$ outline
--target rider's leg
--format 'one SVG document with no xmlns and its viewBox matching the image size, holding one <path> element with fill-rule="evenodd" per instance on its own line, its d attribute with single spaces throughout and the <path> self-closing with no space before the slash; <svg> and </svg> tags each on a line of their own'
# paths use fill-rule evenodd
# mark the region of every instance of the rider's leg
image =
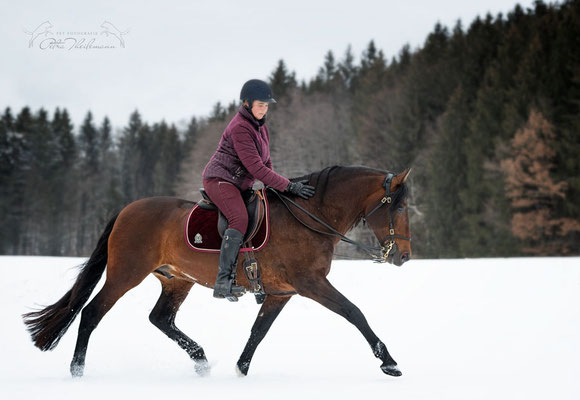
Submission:
<svg viewBox="0 0 580 400">
<path fill-rule="evenodd" d="M 245 205 L 240 192 L 238 188 L 230 182 L 226 182 L 218 179 L 212 179 L 208 180 L 204 180 L 204 187 L 208 195 L 228 220 L 228 229 L 225 231 L 221 246 L 219 265 L 219 269 L 214 290 L 214 297 L 221 298 L 227 298 L 231 301 L 237 301 L 235 294 L 244 293 L 244 287 L 233 285 L 237 264 L 238 256 L 248 224 L 248 217 Z"/>
</svg>

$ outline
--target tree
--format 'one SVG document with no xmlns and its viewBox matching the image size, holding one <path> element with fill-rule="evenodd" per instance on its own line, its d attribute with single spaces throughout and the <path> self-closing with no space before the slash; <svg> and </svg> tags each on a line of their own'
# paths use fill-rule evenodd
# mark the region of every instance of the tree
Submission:
<svg viewBox="0 0 580 400">
<path fill-rule="evenodd" d="M 79 146 L 81 153 L 81 160 L 83 178 L 87 178 L 96 174 L 99 168 L 100 153 L 98 133 L 97 129 L 94 124 L 92 114 L 89 110 L 80 129 L 79 142 Z"/>
<path fill-rule="evenodd" d="M 271 88 L 276 99 L 282 99 L 286 97 L 290 94 L 291 90 L 295 88 L 297 84 L 295 76 L 295 72 L 289 72 L 283 59 L 280 59 L 275 69 L 272 73 L 269 78 L 269 84 Z"/>
<path fill-rule="evenodd" d="M 139 113 L 136 109 L 130 116 L 128 126 L 123 129 L 123 132 L 119 140 L 119 153 L 121 172 L 121 190 L 123 197 L 123 203 L 126 204 L 138 198 L 135 179 L 138 167 L 138 156 L 136 151 L 139 131 L 144 127 Z"/>
<path fill-rule="evenodd" d="M 3 222 L 0 226 L 0 254 L 10 254 L 12 251 L 13 232 L 11 232 L 12 225 L 11 208 L 14 194 L 12 190 L 13 180 L 13 175 L 19 157 L 18 148 L 15 144 L 14 120 L 10 108 L 7 107 L 4 113 L 0 119 L 0 213 L 3 217 Z"/>
<path fill-rule="evenodd" d="M 164 122 L 159 128 L 158 134 L 161 136 L 159 140 L 161 141 L 160 150 L 160 155 L 159 160 L 155 166 L 154 175 L 154 179 L 155 195 L 172 196 L 176 194 L 174 188 L 177 182 L 179 176 L 181 160 L 183 156 L 182 150 L 182 146 L 176 127 L 172 124 L 169 128 Z"/>
<path fill-rule="evenodd" d="M 218 101 L 214 106 L 210 114 L 209 119 L 211 121 L 224 121 L 227 115 L 227 110 L 222 106 L 221 102 Z"/>
<path fill-rule="evenodd" d="M 111 215 L 121 210 L 123 204 L 123 200 L 120 180 L 119 161 L 118 152 L 115 146 L 112 135 L 112 129 L 109 118 L 105 117 L 101 125 L 98 130 L 98 134 L 100 150 L 100 170 L 99 177 L 98 216 L 98 225 L 102 226 L 110 219 Z"/>
<path fill-rule="evenodd" d="M 55 255 L 68 255 L 75 251 L 76 238 L 74 233 L 77 229 L 78 197 L 79 182 L 76 164 L 78 160 L 77 145 L 74 134 L 74 127 L 65 108 L 62 112 L 58 107 L 54 113 L 51 125 L 57 142 L 58 154 L 55 167 L 52 174 L 52 189 L 54 194 L 55 210 L 51 215 L 49 238 L 51 242 L 50 247 Z"/>
<path fill-rule="evenodd" d="M 345 52 L 343 59 L 339 63 L 337 67 L 339 76 L 342 81 L 345 88 L 349 90 L 353 87 L 358 71 L 358 69 L 354 62 L 354 56 L 352 53 L 352 48 L 350 44 L 349 44 Z"/>
<path fill-rule="evenodd" d="M 464 255 L 459 252 L 459 244 L 465 231 L 461 219 L 464 212 L 459 195 L 466 183 L 465 168 L 465 156 L 462 148 L 464 136 L 467 129 L 466 117 L 468 113 L 468 107 L 463 89 L 459 88 L 450 100 L 448 108 L 442 118 L 438 137 L 434 144 L 427 170 L 428 189 L 425 197 L 423 209 L 426 215 L 429 232 L 424 239 L 427 243 L 423 244 L 427 254 L 432 257 L 441 257 L 445 258 Z"/>
<path fill-rule="evenodd" d="M 93 121 L 92 113 L 88 111 L 80 129 L 79 142 L 80 155 L 79 162 L 79 195 L 80 195 L 77 219 L 78 223 L 77 240 L 77 250 L 82 254 L 89 254 L 95 236 L 96 224 L 98 220 L 100 195 L 100 165 L 101 158 L 99 142 L 99 133 Z"/>
<path fill-rule="evenodd" d="M 568 183 L 564 181 L 555 181 L 549 173 L 555 168 L 554 159 L 556 153 L 554 149 L 555 134 L 553 125 L 548 122 L 540 112 L 533 109 L 525 126 L 517 131 L 511 142 L 513 156 L 502 161 L 502 166 L 506 171 L 505 185 L 507 196 L 511 201 L 514 212 L 512 220 L 512 233 L 524 242 L 524 251 L 531 254 L 542 255 L 557 255 L 566 254 L 572 251 L 578 252 L 578 244 L 568 240 L 571 234 L 580 232 L 580 220 L 560 217 L 554 213 L 557 203 L 565 200 L 565 194 Z"/>
</svg>

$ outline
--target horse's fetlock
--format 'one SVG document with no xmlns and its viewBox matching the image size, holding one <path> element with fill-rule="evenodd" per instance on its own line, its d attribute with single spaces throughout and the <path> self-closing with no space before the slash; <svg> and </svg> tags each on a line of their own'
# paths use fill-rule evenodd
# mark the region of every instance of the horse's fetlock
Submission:
<svg viewBox="0 0 580 400">
<path fill-rule="evenodd" d="M 387 353 L 388 355 L 386 347 L 383 342 L 379 341 L 374 347 L 373 345 L 373 352 L 375 356 L 376 357 L 382 360 Z"/>
</svg>

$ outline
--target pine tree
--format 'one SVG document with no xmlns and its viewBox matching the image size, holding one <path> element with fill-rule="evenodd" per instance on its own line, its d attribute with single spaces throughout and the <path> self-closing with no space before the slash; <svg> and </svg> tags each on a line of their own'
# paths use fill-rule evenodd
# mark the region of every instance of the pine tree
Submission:
<svg viewBox="0 0 580 400">
<path fill-rule="evenodd" d="M 51 124 L 56 139 L 58 150 L 58 155 L 55 159 L 56 164 L 52 174 L 52 188 L 54 192 L 55 209 L 50 224 L 50 247 L 55 255 L 69 255 L 73 253 L 76 240 L 74 232 L 77 226 L 78 202 L 78 188 L 79 182 L 76 165 L 77 159 L 77 147 L 74 135 L 74 128 L 66 109 L 62 110 L 56 108 Z"/>
<path fill-rule="evenodd" d="M 119 211 L 123 205 L 123 198 L 121 188 L 120 170 L 118 153 L 113 140 L 111 122 L 106 116 L 102 122 L 98 130 L 98 134 L 100 151 L 100 162 L 101 168 L 99 176 L 99 190 L 100 188 L 98 222 L 96 225 L 101 226 L 105 225 L 111 215 Z"/>
<path fill-rule="evenodd" d="M 192 117 L 189 122 L 187 128 L 184 133 L 183 142 L 183 153 L 188 154 L 195 144 L 195 142 L 199 133 L 199 125 L 197 117 Z"/>
<path fill-rule="evenodd" d="M 177 182 L 180 170 L 180 164 L 183 156 L 182 151 L 182 147 L 176 127 L 172 124 L 169 128 L 164 124 L 160 126 L 159 134 L 161 135 L 160 153 L 159 162 L 155 165 L 154 178 L 155 195 L 172 196 L 176 194 L 174 188 Z"/>
<path fill-rule="evenodd" d="M 123 129 L 123 133 L 119 140 L 119 152 L 121 171 L 121 184 L 123 199 L 123 203 L 127 204 L 139 198 L 136 186 L 136 176 L 138 168 L 138 163 L 137 144 L 139 131 L 144 127 L 139 112 L 136 110 L 131 114 L 128 126 Z"/>
<path fill-rule="evenodd" d="M 344 86 L 347 90 L 351 90 L 355 84 L 355 80 L 358 73 L 358 69 L 354 61 L 354 57 L 351 45 L 348 45 L 343 58 L 339 63 L 337 67 L 340 78 Z"/>
<path fill-rule="evenodd" d="M 98 131 L 93 121 L 92 113 L 89 110 L 80 128 L 79 141 L 80 158 L 79 159 L 79 206 L 77 220 L 79 224 L 77 234 L 77 251 L 81 254 L 86 254 L 90 252 L 93 244 L 93 239 L 96 233 L 96 224 L 98 220 L 100 194 L 98 190 L 99 184 L 99 176 L 101 155 L 100 154 Z"/>
<path fill-rule="evenodd" d="M 81 124 L 79 139 L 79 145 L 81 153 L 83 178 L 87 178 L 96 174 L 100 166 L 99 160 L 101 159 L 100 154 L 98 133 L 93 121 L 92 113 L 89 111 L 86 116 L 82 125 Z"/>
<path fill-rule="evenodd" d="M 3 222 L 0 226 L 0 254 L 8 254 L 12 253 L 13 237 L 11 230 L 12 225 L 11 212 L 11 207 L 13 199 L 12 187 L 13 176 L 19 156 L 14 141 L 15 134 L 14 129 L 14 120 L 10 108 L 7 107 L 0 119 L 0 215 L 2 215 Z"/>
<path fill-rule="evenodd" d="M 218 101 L 214 106 L 210 114 L 209 119 L 211 121 L 224 121 L 227 115 L 227 110 L 222 106 L 221 102 Z"/>
<path fill-rule="evenodd" d="M 269 78 L 269 84 L 274 94 L 274 97 L 283 101 L 292 101 L 287 97 L 290 93 L 297 85 L 295 76 L 295 72 L 289 72 L 283 59 L 280 59 L 275 69 L 272 73 Z"/>
<path fill-rule="evenodd" d="M 439 134 L 433 150 L 427 172 L 428 190 L 425 197 L 423 207 L 427 220 L 428 235 L 423 238 L 426 242 L 422 246 L 428 255 L 434 257 L 455 257 L 464 255 L 459 252 L 459 244 L 464 231 L 461 222 L 463 211 L 459 194 L 466 184 L 465 165 L 465 156 L 462 146 L 467 126 L 466 117 L 469 111 L 463 90 L 459 87 L 449 102 L 448 108 L 442 118 Z"/>
</svg>

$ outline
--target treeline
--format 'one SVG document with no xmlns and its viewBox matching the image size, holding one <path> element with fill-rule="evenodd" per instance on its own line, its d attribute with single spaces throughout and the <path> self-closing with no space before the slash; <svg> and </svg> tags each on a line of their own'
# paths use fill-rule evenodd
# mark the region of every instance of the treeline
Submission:
<svg viewBox="0 0 580 400">
<path fill-rule="evenodd" d="M 459 21 L 451 30 L 438 24 L 420 49 L 404 48 L 390 59 L 371 41 L 357 62 L 349 46 L 341 58 L 328 51 L 316 77 L 300 83 L 281 59 L 269 78 L 278 102 L 268 113 L 274 169 L 287 176 L 297 176 L 336 164 L 360 164 L 396 171 L 412 165 L 410 209 L 414 252 L 421 257 L 474 257 L 580 254 L 580 229 L 580 0 L 551 5 L 537 1 L 532 9 L 517 7 L 507 15 L 479 17 L 465 29 Z M 221 133 L 237 109 L 237 101 L 225 106 L 218 102 L 209 116 L 191 120 L 189 127 L 179 130 L 165 123 L 145 124 L 137 112 L 118 136 L 113 136 L 107 119 L 97 127 L 89 114 L 76 135 L 65 110 L 57 110 L 51 119 L 44 110 L 33 113 L 26 108 L 14 117 L 7 108 L 0 122 L 0 211 L 4 219 L 0 231 L 0 253 L 9 254 L 88 255 L 109 216 L 134 199 L 154 195 L 173 195 L 198 200 L 197 190 L 201 185 L 201 172 L 216 147 Z M 362 226 L 354 233 L 362 240 L 374 240 Z M 340 248 L 339 254 L 356 255 L 353 249 Z"/>
<path fill-rule="evenodd" d="M 139 198 L 156 195 L 175 195 L 174 186 L 182 161 L 189 149 L 196 129 L 196 120 L 192 119 L 189 128 L 183 132 L 164 122 L 147 125 L 137 111 L 130 116 L 128 125 L 115 137 L 107 117 L 98 125 L 89 111 L 76 134 L 67 111 L 57 109 L 51 117 L 43 108 L 34 113 L 27 106 L 14 116 L 8 107 L 0 119 L 0 212 L 2 219 L 0 230 L 0 254 L 90 255 L 107 221 L 126 204 Z"/>
</svg>

